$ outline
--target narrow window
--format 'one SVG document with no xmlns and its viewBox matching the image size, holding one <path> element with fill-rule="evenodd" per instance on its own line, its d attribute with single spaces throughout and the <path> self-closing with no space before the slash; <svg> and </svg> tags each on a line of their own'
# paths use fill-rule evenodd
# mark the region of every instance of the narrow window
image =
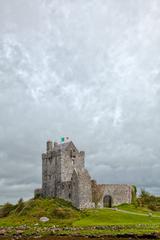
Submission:
<svg viewBox="0 0 160 240">
<path fill-rule="evenodd" d="M 72 158 L 73 154 L 72 155 L 72 150 L 70 150 L 70 158 Z"/>
<path fill-rule="evenodd" d="M 76 154 L 75 149 L 72 150 L 71 148 L 70 153 L 70 158 L 76 158 Z"/>
<path fill-rule="evenodd" d="M 50 156 L 49 161 L 51 165 L 52 163 L 52 158 Z"/>
</svg>

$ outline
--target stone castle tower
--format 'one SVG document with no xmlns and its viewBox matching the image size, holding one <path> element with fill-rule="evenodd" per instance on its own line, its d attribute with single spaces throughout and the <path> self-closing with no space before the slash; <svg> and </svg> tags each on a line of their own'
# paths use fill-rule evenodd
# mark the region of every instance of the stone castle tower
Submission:
<svg viewBox="0 0 160 240">
<path fill-rule="evenodd" d="M 95 207 L 95 202 L 91 201 L 96 197 L 92 195 L 95 191 L 99 191 L 101 198 L 99 201 L 98 206 L 101 207 L 116 205 L 123 203 L 131 203 L 131 186 L 124 184 L 97 184 L 96 181 L 92 180 L 88 172 L 85 168 L 85 151 L 79 151 L 75 146 L 72 141 L 68 141 L 61 143 L 47 141 L 46 152 L 42 154 L 42 189 L 35 189 L 35 195 L 40 195 L 43 197 L 54 197 L 61 198 L 68 201 L 72 202 L 73 206 L 80 209 L 83 208 L 91 208 Z"/>
<path fill-rule="evenodd" d="M 71 201 L 74 206 L 78 208 L 86 207 L 90 209 L 92 200 L 91 183 L 91 179 L 89 175 L 87 170 L 85 169 L 84 162 L 85 153 L 82 151 L 79 152 L 75 146 L 71 141 L 59 144 L 55 142 L 53 145 L 51 141 L 47 141 L 47 146 L 46 153 L 42 153 L 42 194 L 45 198 L 46 196 L 62 198 L 66 200 Z"/>
</svg>

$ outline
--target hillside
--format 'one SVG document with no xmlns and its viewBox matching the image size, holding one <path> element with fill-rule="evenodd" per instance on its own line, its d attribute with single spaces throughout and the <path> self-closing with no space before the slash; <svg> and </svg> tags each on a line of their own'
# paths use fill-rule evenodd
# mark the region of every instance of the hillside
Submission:
<svg viewBox="0 0 160 240">
<path fill-rule="evenodd" d="M 89 209 L 81 211 L 75 208 L 68 202 L 62 199 L 58 199 L 54 198 L 50 199 L 49 198 L 45 199 L 32 199 L 28 201 L 24 202 L 21 200 L 16 204 L 14 205 L 7 203 L 2 207 L 0 209 L 0 226 L 9 225 L 31 224 L 40 223 L 40 218 L 45 216 L 50 219 L 46 224 L 52 224 L 61 226 L 63 225 L 84 226 L 111 225 L 146 224 L 160 224 L 160 212 L 154 212 L 144 207 L 136 207 L 133 205 L 124 204 L 113 209 L 109 208 L 99 209 Z"/>
<path fill-rule="evenodd" d="M 123 225 L 152 224 L 160 224 L 160 212 L 152 212 L 145 208 L 136 208 L 132 205 L 129 205 L 125 204 L 117 208 L 113 209 L 109 208 L 101 209 L 95 209 L 87 210 L 86 212 L 86 216 L 77 221 L 72 224 L 75 226 L 96 226 Z"/>
<path fill-rule="evenodd" d="M 81 214 L 80 211 L 75 208 L 68 202 L 61 199 L 51 199 L 47 198 L 49 199 L 32 199 L 28 201 L 24 202 L 20 200 L 18 204 L 14 205 L 12 205 L 8 203 L 3 206 L 0 210 L 0 226 L 9 225 L 14 226 L 12 225 L 28 224 L 30 225 L 34 223 L 40 223 L 39 219 L 44 216 L 50 219 L 48 224 L 68 225 L 69 225 L 80 218 Z"/>
<path fill-rule="evenodd" d="M 15 205 L 7 203 L 0 210 L 0 231 L 10 234 L 19 234 L 16 232 L 23 232 L 24 236 L 33 234 L 35 235 L 41 233 L 41 235 L 67 234 L 68 235 L 77 234 L 86 235 L 109 234 L 113 235 L 118 234 L 144 234 L 148 233 L 150 234 L 154 233 L 159 234 L 160 230 L 160 212 L 154 212 L 144 207 L 136 207 L 133 205 L 124 204 L 113 209 L 109 208 L 101 209 L 88 209 L 81 211 L 74 208 L 70 203 L 63 200 L 54 198 L 56 199 L 32 199 L 28 201 L 24 202 L 21 200 Z M 40 218 L 45 216 L 49 218 L 49 222 L 40 222 Z"/>
</svg>

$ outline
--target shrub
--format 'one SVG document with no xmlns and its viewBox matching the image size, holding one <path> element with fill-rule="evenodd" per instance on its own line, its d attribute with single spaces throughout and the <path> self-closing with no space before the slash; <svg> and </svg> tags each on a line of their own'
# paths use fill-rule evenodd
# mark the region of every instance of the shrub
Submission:
<svg viewBox="0 0 160 240">
<path fill-rule="evenodd" d="M 70 209 L 58 207 L 59 208 L 55 208 L 53 211 L 53 212 L 52 216 L 58 218 L 72 218 L 77 217 L 77 213 L 76 215 L 75 212 Z"/>
<path fill-rule="evenodd" d="M 35 192 L 34 199 L 41 199 L 42 197 L 42 193 L 39 192 Z"/>
<path fill-rule="evenodd" d="M 133 203 L 136 207 L 137 205 L 137 189 L 135 185 L 132 185 L 132 205 Z"/>
<path fill-rule="evenodd" d="M 137 200 L 138 206 L 143 207 L 147 207 L 151 210 L 155 211 L 159 211 L 160 207 L 160 198 L 150 194 L 151 193 L 146 192 L 143 188 L 141 191 L 140 197 Z"/>
<path fill-rule="evenodd" d="M 32 210 L 32 207 L 29 205 L 28 205 L 24 206 L 24 207 L 19 213 L 19 215 L 25 216 L 26 215 Z"/>
<path fill-rule="evenodd" d="M 17 212 L 15 213 L 20 213 L 24 207 L 25 205 L 23 199 L 21 199 L 23 198 L 19 199 L 17 206 L 15 211 Z"/>
<path fill-rule="evenodd" d="M 8 216 L 11 211 L 14 210 L 15 206 L 14 205 L 10 203 L 6 203 L 0 210 L 0 218 Z"/>
<path fill-rule="evenodd" d="M 149 204 L 148 207 L 150 210 L 155 211 L 157 210 L 156 204 Z"/>
</svg>

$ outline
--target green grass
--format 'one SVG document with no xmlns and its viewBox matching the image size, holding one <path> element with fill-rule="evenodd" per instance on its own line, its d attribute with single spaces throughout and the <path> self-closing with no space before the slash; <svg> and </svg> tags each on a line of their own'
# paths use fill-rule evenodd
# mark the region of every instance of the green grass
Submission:
<svg viewBox="0 0 160 240">
<path fill-rule="evenodd" d="M 117 207 L 119 208 L 117 209 L 129 211 L 137 213 L 147 214 L 153 212 L 149 209 L 144 207 L 136 207 L 135 205 L 131 204 L 123 204 Z M 160 213 L 158 213 L 159 214 L 160 216 Z M 156 213 L 155 211 L 154 213 Z"/>
<path fill-rule="evenodd" d="M 79 219 L 81 215 L 80 211 L 73 207 L 70 203 L 65 201 L 61 199 L 36 199 L 34 200 L 32 199 L 24 203 L 24 207 L 20 210 L 22 211 L 17 212 L 17 206 L 14 207 L 14 208 L 7 217 L 0 218 L 0 226 L 12 226 L 26 224 L 31 225 L 36 223 L 40 223 L 39 219 L 44 216 L 49 218 L 50 219 L 49 224 L 56 225 L 56 224 L 61 225 L 71 225 L 73 221 Z"/>
<path fill-rule="evenodd" d="M 62 227 L 63 226 L 84 227 L 84 229 L 78 230 L 77 228 L 71 231 L 69 230 L 63 230 L 58 233 L 63 234 L 70 234 L 72 233 L 84 235 L 99 234 L 112 234 L 112 235 L 120 233 L 122 234 L 127 233 L 136 233 L 141 234 L 145 233 L 160 232 L 160 212 L 152 212 L 152 216 L 147 216 L 151 211 L 146 208 L 137 208 L 133 205 L 129 205 L 125 204 L 118 206 L 118 210 L 108 208 L 102 209 L 89 209 L 81 211 L 74 208 L 70 203 L 65 201 L 61 199 L 32 199 L 26 202 L 21 203 L 21 208 L 18 204 L 14 206 L 11 211 L 7 217 L 0 218 L 0 227 L 17 226 L 26 224 L 29 228 L 25 233 L 29 235 L 35 232 L 41 232 L 44 234 L 49 234 L 50 232 L 49 227 L 54 225 Z M 109 226 L 105 229 L 85 229 L 85 227 L 90 227 L 93 226 Z M 49 222 L 45 223 L 40 223 L 39 218 L 45 216 L 49 218 Z M 36 224 L 39 224 L 35 228 Z"/>
<path fill-rule="evenodd" d="M 160 217 L 160 212 L 158 211 L 153 211 L 149 209 L 146 207 L 136 207 L 135 205 L 129 204 L 123 204 L 119 206 L 118 205 L 118 209 L 128 211 L 139 214 L 147 214 L 151 213 L 153 218 L 155 216 Z"/>
<path fill-rule="evenodd" d="M 149 216 L 145 216 L 137 215 L 141 212 L 139 211 L 138 210 L 137 214 L 127 213 L 117 211 L 110 209 L 93 209 L 91 210 L 87 210 L 86 212 L 86 216 L 77 221 L 76 221 L 72 224 L 75 226 L 96 226 L 115 225 L 127 225 L 132 224 L 130 225 L 137 224 L 160 224 L 160 216 L 159 218 L 154 216 L 150 217 Z M 136 213 L 135 209 L 133 212 Z M 130 210 L 128 206 L 128 211 Z"/>
</svg>

